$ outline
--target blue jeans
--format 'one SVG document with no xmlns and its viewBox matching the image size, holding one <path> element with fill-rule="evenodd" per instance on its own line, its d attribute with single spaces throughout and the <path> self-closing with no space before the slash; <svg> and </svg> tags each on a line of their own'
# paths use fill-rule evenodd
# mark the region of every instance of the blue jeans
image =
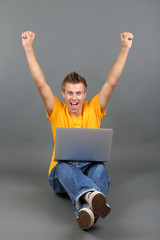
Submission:
<svg viewBox="0 0 160 240">
<path fill-rule="evenodd" d="M 103 163 L 97 163 L 75 162 L 71 162 L 73 163 L 65 162 L 59 162 L 53 169 L 50 174 L 49 176 L 49 180 L 50 184 L 55 192 L 58 193 L 67 193 L 74 205 L 77 210 L 76 213 L 82 208 L 88 204 L 81 201 L 81 199 L 80 199 L 82 195 L 89 191 L 94 191 L 96 190 L 102 192 L 105 196 L 109 188 L 110 182 L 106 167 Z"/>
</svg>

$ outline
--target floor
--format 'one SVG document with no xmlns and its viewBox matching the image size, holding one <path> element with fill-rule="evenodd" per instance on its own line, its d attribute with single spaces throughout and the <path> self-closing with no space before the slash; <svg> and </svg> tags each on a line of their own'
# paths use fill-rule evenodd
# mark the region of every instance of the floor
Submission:
<svg viewBox="0 0 160 240">
<path fill-rule="evenodd" d="M 14 170 L 10 168 L 6 172 L 1 169 L 0 180 L 0 239 L 3 240 L 60 240 L 64 239 L 68 240 L 75 239 L 92 240 L 96 239 L 125 240 L 159 240 L 160 231 L 159 227 L 160 219 L 160 171 L 154 167 L 142 167 L 143 163 L 139 168 L 130 167 L 120 169 L 114 165 L 110 164 L 108 170 L 110 174 L 111 184 L 110 189 L 107 195 L 107 201 L 111 206 L 112 210 L 109 216 L 104 219 L 100 219 L 90 231 L 84 231 L 80 230 L 75 220 L 74 211 L 74 207 L 69 199 L 55 194 L 52 190 L 47 179 L 47 173 L 43 170 L 34 173 L 28 169 Z"/>
</svg>

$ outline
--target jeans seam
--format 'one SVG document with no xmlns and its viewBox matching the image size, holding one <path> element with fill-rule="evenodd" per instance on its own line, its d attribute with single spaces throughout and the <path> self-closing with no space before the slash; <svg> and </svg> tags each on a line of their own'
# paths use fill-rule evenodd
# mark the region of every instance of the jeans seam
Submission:
<svg viewBox="0 0 160 240">
<path fill-rule="evenodd" d="M 61 181 L 56 174 L 53 178 L 54 181 L 54 179 L 58 179 L 58 180 L 64 189 L 66 190 L 67 194 L 71 196 L 72 199 L 74 195 L 69 191 L 67 187 L 64 187 Z"/>
</svg>

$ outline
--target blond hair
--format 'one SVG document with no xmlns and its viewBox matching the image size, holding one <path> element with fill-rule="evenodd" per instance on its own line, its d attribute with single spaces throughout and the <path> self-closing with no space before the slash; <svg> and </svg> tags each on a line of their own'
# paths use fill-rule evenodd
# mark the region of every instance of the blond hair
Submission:
<svg viewBox="0 0 160 240">
<path fill-rule="evenodd" d="M 85 92 L 87 88 L 87 83 L 85 79 L 80 75 L 76 72 L 71 72 L 73 73 L 68 74 L 64 79 L 62 82 L 61 87 L 63 92 L 65 92 L 65 84 L 68 83 L 76 84 L 79 83 L 83 83 L 85 88 Z"/>
</svg>

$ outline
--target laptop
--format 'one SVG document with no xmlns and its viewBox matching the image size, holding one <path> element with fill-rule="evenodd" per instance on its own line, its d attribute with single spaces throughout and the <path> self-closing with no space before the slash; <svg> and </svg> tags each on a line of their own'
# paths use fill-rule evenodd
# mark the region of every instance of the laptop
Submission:
<svg viewBox="0 0 160 240">
<path fill-rule="evenodd" d="M 113 129 L 106 129 L 81 128 L 65 128 L 57 127 L 56 130 L 55 152 L 55 161 L 67 161 L 71 162 L 75 161 L 92 162 L 106 162 L 110 160 L 111 149 L 112 143 Z"/>
</svg>

